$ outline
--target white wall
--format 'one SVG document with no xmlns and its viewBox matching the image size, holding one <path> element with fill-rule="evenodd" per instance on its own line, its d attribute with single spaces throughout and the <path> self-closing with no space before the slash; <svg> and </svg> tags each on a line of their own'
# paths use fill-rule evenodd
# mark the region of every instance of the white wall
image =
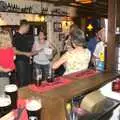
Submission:
<svg viewBox="0 0 120 120">
<path fill-rule="evenodd" d="M 14 13 L 0 12 L 0 26 L 3 25 L 19 25 L 19 21 L 22 19 L 27 19 L 29 21 L 39 21 L 39 18 L 37 14 L 36 15 L 34 14 L 22 14 L 18 13 L 20 14 Z M 47 35 L 48 40 L 49 40 L 55 43 L 57 47 L 59 44 L 59 33 L 55 32 L 54 33 L 53 27 L 53 23 L 56 22 L 60 22 L 64 19 L 66 18 L 63 17 L 51 16 L 47 16 L 46 15 L 45 20 L 47 23 L 47 33 L 48 37 Z M 33 1 L 35 2 L 28 0 L 30 1 L 22 0 L 2 0 L 4 1 L 15 4 L 17 4 L 20 8 L 32 6 L 33 8 L 32 13 L 40 13 L 41 11 L 41 3 L 39 2 Z M 76 15 L 76 9 L 72 7 L 63 6 L 57 7 L 52 4 L 48 3 L 42 3 L 42 7 L 48 7 L 48 13 L 51 14 L 51 11 L 56 8 L 61 8 L 59 9 L 66 12 L 67 11 L 69 16 L 73 16 L 72 17 Z"/>
</svg>

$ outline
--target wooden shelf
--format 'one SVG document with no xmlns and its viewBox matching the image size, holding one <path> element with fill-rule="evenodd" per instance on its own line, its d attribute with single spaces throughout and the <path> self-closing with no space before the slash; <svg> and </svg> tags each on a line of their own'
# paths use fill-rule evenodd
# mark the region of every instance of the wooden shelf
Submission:
<svg viewBox="0 0 120 120">
<path fill-rule="evenodd" d="M 29 13 L 25 12 L 27 13 L 23 12 L 16 12 L 12 11 L 14 12 L 10 11 L 9 12 L 7 11 L 0 11 L 0 12 L 11 13 L 26 14 L 39 15 L 48 16 L 52 16 L 65 17 L 71 17 L 67 15 L 68 16 L 65 15 L 61 15 L 51 14 L 45 13 L 47 14 L 39 13 Z"/>
</svg>

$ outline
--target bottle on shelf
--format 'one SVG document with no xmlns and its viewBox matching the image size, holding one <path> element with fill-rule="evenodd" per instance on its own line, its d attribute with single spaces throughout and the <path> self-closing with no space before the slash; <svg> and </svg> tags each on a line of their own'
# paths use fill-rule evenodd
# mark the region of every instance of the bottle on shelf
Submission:
<svg viewBox="0 0 120 120">
<path fill-rule="evenodd" d="M 7 11 L 10 11 L 10 3 L 8 3 L 7 6 Z"/>
</svg>

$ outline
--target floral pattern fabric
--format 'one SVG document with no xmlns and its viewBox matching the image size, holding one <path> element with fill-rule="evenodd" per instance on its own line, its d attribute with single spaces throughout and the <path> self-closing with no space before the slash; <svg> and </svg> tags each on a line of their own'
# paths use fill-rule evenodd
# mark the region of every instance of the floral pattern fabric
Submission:
<svg viewBox="0 0 120 120">
<path fill-rule="evenodd" d="M 78 52 L 73 51 L 69 52 L 66 53 L 67 61 L 65 65 L 66 65 L 66 70 L 65 74 L 67 74 L 75 72 L 84 70 L 88 69 L 89 62 L 91 57 L 90 51 L 87 49 L 86 49 L 82 51 L 76 51 Z"/>
</svg>

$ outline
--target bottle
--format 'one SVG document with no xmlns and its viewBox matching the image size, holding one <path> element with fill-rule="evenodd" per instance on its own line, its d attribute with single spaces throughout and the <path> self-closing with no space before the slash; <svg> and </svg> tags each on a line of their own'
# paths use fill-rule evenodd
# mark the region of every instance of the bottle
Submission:
<svg viewBox="0 0 120 120">
<path fill-rule="evenodd" d="M 10 7 L 11 7 L 9 2 L 7 5 L 7 11 L 10 11 Z"/>
<path fill-rule="evenodd" d="M 72 106 L 73 106 L 72 110 L 73 114 L 72 116 L 72 120 L 78 120 L 78 113 L 77 112 L 80 106 L 80 101 L 79 96 L 74 96 L 72 102 Z"/>
<path fill-rule="evenodd" d="M 71 103 L 67 103 L 66 106 L 67 113 L 68 119 L 68 120 L 72 120 L 72 111 L 71 113 L 72 109 Z"/>
<path fill-rule="evenodd" d="M 36 70 L 36 79 L 35 84 L 38 88 L 41 84 L 42 78 L 42 71 L 41 71 L 37 69 Z"/>
<path fill-rule="evenodd" d="M 50 69 L 52 68 L 50 66 L 49 71 L 47 81 L 48 82 L 53 82 L 54 80 L 54 70 Z"/>
</svg>

